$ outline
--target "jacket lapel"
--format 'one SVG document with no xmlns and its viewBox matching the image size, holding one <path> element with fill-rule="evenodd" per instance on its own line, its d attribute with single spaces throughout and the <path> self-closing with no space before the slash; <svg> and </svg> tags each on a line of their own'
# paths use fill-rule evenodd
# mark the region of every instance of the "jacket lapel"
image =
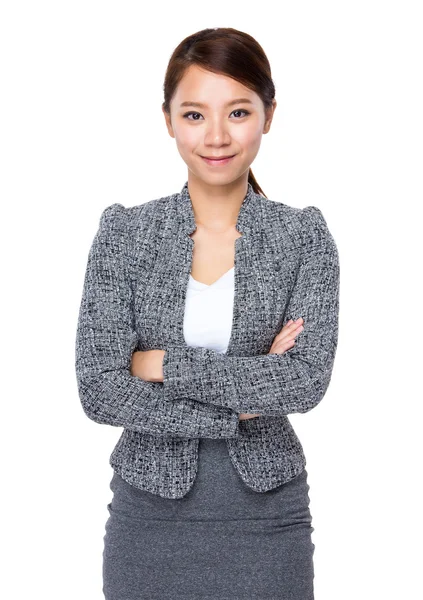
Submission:
<svg viewBox="0 0 423 600">
<path fill-rule="evenodd" d="M 254 317 L 256 313 L 254 281 L 254 263 L 251 248 L 253 239 L 256 231 L 260 231 L 261 216 L 260 203 L 260 196 L 254 192 L 252 185 L 248 183 L 247 191 L 239 211 L 236 226 L 237 231 L 241 233 L 241 237 L 235 238 L 234 283 L 234 297 L 232 326 L 227 355 L 238 355 L 247 349 L 248 340 L 256 339 L 256 321 Z M 176 203 L 180 226 L 179 248 L 174 251 L 180 262 L 178 270 L 184 273 L 180 280 L 181 286 L 178 296 L 177 317 L 178 331 L 177 340 L 179 344 L 186 345 L 183 333 L 183 324 L 187 287 L 192 265 L 194 241 L 190 236 L 196 229 L 194 214 L 188 187 L 187 181 L 181 191 L 174 199 Z"/>
</svg>

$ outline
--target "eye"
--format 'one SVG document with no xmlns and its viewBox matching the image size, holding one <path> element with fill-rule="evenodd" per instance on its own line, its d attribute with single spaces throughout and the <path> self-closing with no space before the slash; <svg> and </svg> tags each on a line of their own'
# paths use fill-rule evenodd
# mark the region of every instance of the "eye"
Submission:
<svg viewBox="0 0 423 600">
<path fill-rule="evenodd" d="M 188 112 L 183 115 L 184 118 L 187 118 L 191 115 L 200 115 L 201 117 L 200 113 L 196 112 Z M 199 120 L 197 119 L 188 119 L 191 120 Z"/>
<path fill-rule="evenodd" d="M 237 109 L 232 112 L 245 113 L 245 115 L 249 115 L 250 113 L 247 111 L 243 109 Z"/>
<path fill-rule="evenodd" d="M 192 115 L 202 116 L 200 113 L 191 111 L 184 114 L 183 117 L 189 120 L 193 120 L 196 121 L 200 119 L 195 118 L 191 119 L 187 118 Z M 242 109 L 236 109 L 230 114 L 235 113 L 245 113 L 245 115 L 249 115 L 250 113 L 249 111 Z"/>
</svg>

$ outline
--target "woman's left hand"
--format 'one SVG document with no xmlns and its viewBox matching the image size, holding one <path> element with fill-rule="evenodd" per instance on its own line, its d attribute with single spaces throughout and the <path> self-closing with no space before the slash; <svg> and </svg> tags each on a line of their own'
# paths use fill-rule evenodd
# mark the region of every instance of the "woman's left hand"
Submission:
<svg viewBox="0 0 423 600">
<path fill-rule="evenodd" d="M 165 352 L 164 350 L 154 349 L 155 350 L 143 351 L 136 351 L 132 354 L 131 363 L 131 370 L 130 368 L 131 375 L 139 377 L 145 381 L 158 382 L 163 382 L 163 359 Z"/>
</svg>

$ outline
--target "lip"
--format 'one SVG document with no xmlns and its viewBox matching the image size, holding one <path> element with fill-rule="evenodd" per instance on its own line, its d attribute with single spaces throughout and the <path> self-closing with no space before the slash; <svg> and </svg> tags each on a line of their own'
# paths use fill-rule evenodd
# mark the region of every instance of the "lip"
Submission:
<svg viewBox="0 0 423 600">
<path fill-rule="evenodd" d="M 214 159 L 208 158 L 201 156 L 201 157 L 206 163 L 207 164 L 211 166 L 223 166 L 230 163 L 230 161 L 237 155 L 233 155 L 226 158 L 218 159 Z"/>
</svg>

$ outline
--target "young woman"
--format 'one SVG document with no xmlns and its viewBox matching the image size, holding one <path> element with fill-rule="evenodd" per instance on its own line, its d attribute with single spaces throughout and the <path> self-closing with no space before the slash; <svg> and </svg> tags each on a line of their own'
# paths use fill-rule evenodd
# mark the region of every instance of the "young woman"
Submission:
<svg viewBox="0 0 423 600">
<path fill-rule="evenodd" d="M 165 78 L 163 111 L 168 130 L 188 168 L 188 179 L 181 192 L 129 208 L 117 203 L 104 210 L 89 256 L 78 325 L 76 363 L 80 397 L 86 414 L 97 422 L 125 428 L 109 460 L 114 470 L 103 554 L 103 591 L 107 600 L 172 599 L 250 599 L 313 600 L 313 529 L 304 453 L 287 415 L 309 411 L 322 400 L 330 381 L 338 337 L 339 283 L 338 250 L 321 212 L 315 205 L 300 209 L 267 199 L 249 168 L 258 152 L 263 134 L 269 132 L 276 103 L 269 63 L 260 45 L 248 34 L 229 28 L 204 29 L 182 41 L 171 57 Z"/>
</svg>

